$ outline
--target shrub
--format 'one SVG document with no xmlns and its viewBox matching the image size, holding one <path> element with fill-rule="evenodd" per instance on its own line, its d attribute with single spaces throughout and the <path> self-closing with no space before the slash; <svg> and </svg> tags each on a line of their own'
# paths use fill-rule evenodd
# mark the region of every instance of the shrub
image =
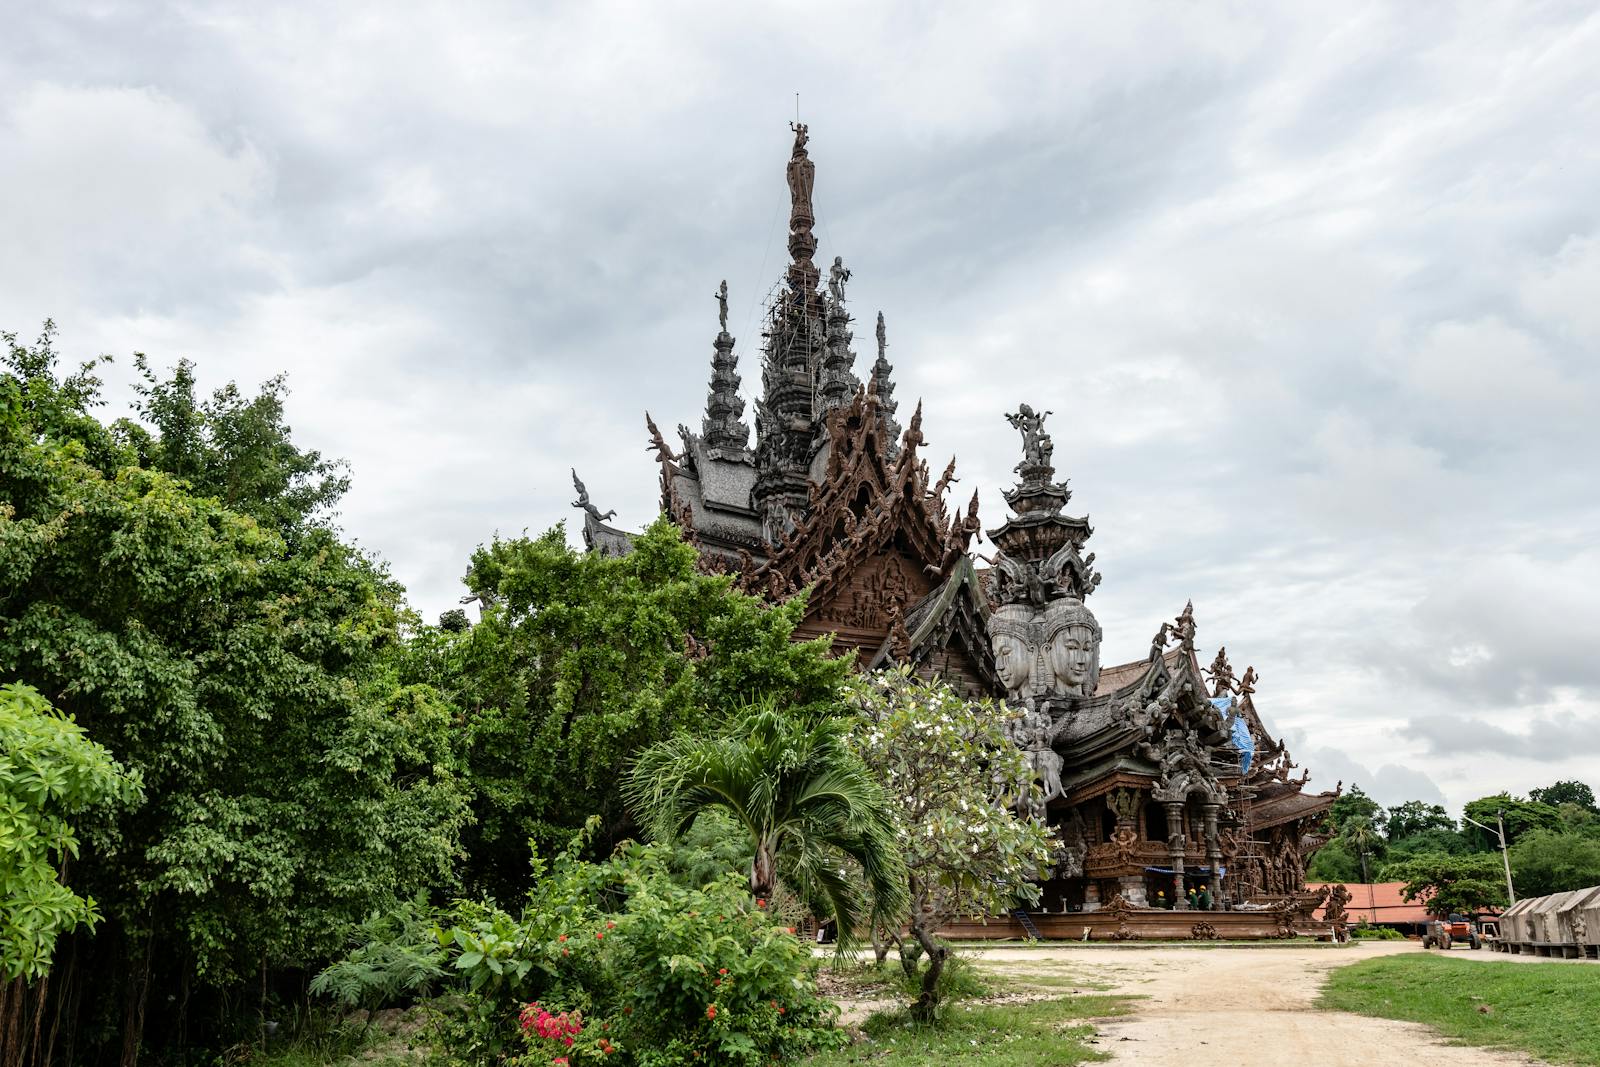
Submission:
<svg viewBox="0 0 1600 1067">
<path fill-rule="evenodd" d="M 435 932 L 464 988 L 461 996 L 440 1000 L 439 1040 L 457 1062 L 583 1063 L 669 1067 L 695 1063 L 762 1064 L 792 1060 L 844 1040 L 834 1023 L 835 1007 L 816 992 L 810 947 L 749 892 L 741 875 L 729 874 L 694 889 L 673 881 L 663 849 L 629 843 L 601 864 L 577 859 L 581 841 L 548 865 L 536 863 L 538 881 L 520 917 L 483 903 L 458 903 L 450 923 Z"/>
<path fill-rule="evenodd" d="M 1406 940 L 1405 934 L 1391 927 L 1373 926 L 1362 923 L 1351 928 L 1352 938 L 1367 940 Z"/>
</svg>

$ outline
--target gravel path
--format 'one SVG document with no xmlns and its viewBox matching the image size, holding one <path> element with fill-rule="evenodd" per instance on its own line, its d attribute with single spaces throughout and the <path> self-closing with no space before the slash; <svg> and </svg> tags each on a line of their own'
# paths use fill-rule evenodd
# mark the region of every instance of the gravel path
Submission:
<svg viewBox="0 0 1600 1067">
<path fill-rule="evenodd" d="M 1332 968 L 1379 955 L 1424 951 L 1414 943 L 1379 942 L 1340 948 L 1268 947 L 1254 948 L 996 948 L 977 951 L 985 967 L 1025 980 L 1032 977 L 1059 988 L 1127 994 L 1148 998 L 1133 1003 L 1133 1014 L 1099 1022 L 1096 1046 L 1112 1055 L 1112 1063 L 1194 1067 L 1237 1065 L 1376 1067 L 1500 1067 L 1540 1063 L 1518 1054 L 1446 1045 L 1432 1030 L 1417 1024 L 1315 1010 L 1314 1003 L 1326 973 Z M 1484 952 L 1452 951 L 1451 956 L 1470 957 L 1487 965 L 1511 965 L 1525 958 Z"/>
</svg>

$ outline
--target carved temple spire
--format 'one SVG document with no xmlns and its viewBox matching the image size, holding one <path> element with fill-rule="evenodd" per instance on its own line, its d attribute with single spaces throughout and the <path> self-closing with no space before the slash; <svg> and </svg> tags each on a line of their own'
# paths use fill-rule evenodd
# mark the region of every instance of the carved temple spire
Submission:
<svg viewBox="0 0 1600 1067">
<path fill-rule="evenodd" d="M 799 297 L 808 296 L 816 291 L 820 274 L 812 259 L 817 249 L 817 241 L 812 231 L 815 221 L 812 199 L 815 175 L 815 167 L 807 153 L 808 129 L 805 124 L 791 123 L 794 136 L 792 152 L 786 171 L 791 201 L 790 230 L 788 246 L 792 260 L 787 275 L 790 290 Z"/>
<path fill-rule="evenodd" d="M 818 377 L 819 415 L 847 404 L 862 385 L 853 370 L 855 354 L 850 345 L 853 336 L 848 327 L 851 320 L 845 307 L 844 287 L 852 273 L 843 265 L 842 258 L 836 256 L 829 272 L 829 294 L 826 302 L 826 346 L 823 353 Z M 825 432 L 825 424 L 819 421 L 818 432 Z"/>
<path fill-rule="evenodd" d="M 879 421 L 881 438 L 886 442 L 897 442 L 901 428 L 894 418 L 898 403 L 893 399 L 894 385 L 892 378 L 893 365 L 886 358 L 887 341 L 884 314 L 878 311 L 876 327 L 877 356 L 871 371 L 871 389 L 877 396 Z"/>
<path fill-rule="evenodd" d="M 735 340 L 727 330 L 728 296 L 727 282 L 723 280 L 716 295 L 719 306 L 720 330 L 714 342 L 711 379 L 702 431 L 707 448 L 740 451 L 749 449 L 749 426 L 743 421 L 744 403 L 739 394 L 741 380 L 737 370 L 737 357 L 733 352 Z"/>
<path fill-rule="evenodd" d="M 809 469 L 817 444 L 819 378 L 828 343 L 825 301 L 818 291 L 819 273 L 812 259 L 817 249 L 812 202 L 815 168 L 807 153 L 808 131 L 803 124 L 791 124 L 796 138 L 785 172 L 791 200 L 789 248 L 792 259 L 786 275 L 787 284 L 768 312 L 762 368 L 763 390 L 757 406 L 756 480 L 752 496 L 763 525 L 764 538 L 770 543 L 803 519 L 810 492 Z"/>
</svg>

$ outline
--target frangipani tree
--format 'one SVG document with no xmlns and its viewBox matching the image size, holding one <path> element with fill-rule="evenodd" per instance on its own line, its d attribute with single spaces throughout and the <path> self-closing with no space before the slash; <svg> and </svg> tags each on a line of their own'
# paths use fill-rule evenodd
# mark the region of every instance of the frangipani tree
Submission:
<svg viewBox="0 0 1600 1067">
<path fill-rule="evenodd" d="M 1013 811 L 1010 801 L 1036 787 L 1031 767 L 1004 730 L 1011 711 L 991 702 L 968 702 L 940 681 L 925 681 L 902 671 L 866 674 L 849 682 L 849 697 L 860 713 L 851 735 L 852 744 L 879 777 L 892 798 L 901 851 L 908 872 L 909 932 L 929 958 L 912 1016 L 927 1022 L 938 1006 L 937 984 L 949 951 L 935 936 L 941 926 L 959 916 L 1003 912 L 1020 899 L 1035 901 L 1052 854 L 1049 829 Z"/>
</svg>

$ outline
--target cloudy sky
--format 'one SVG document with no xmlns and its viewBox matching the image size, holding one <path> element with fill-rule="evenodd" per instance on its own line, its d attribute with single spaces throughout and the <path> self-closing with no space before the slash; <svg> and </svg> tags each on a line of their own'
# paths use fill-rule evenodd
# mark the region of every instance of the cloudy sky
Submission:
<svg viewBox="0 0 1600 1067">
<path fill-rule="evenodd" d="M 1157 625 L 1194 598 L 1206 655 L 1220 643 L 1263 676 L 1259 704 L 1322 786 L 1355 780 L 1384 801 L 1466 799 L 1577 775 L 1600 787 L 1600 427 L 1600 14 L 1591 3 L 1348 4 L 1243 6 L 830 4 L 126 4 L 104 1 L 8 6 L 0 50 L 0 327 L 30 335 L 51 315 L 69 358 L 112 352 L 119 398 L 136 349 L 163 365 L 191 357 L 205 386 L 289 372 L 296 439 L 353 465 L 344 529 L 384 557 L 430 617 L 455 603 L 468 552 L 494 535 L 542 530 L 571 514 L 570 464 L 625 525 L 644 525 L 657 504 L 642 415 L 699 424 L 716 324 L 712 290 L 726 277 L 748 386 L 755 384 L 758 308 L 782 269 L 789 123 L 799 99 L 818 169 L 819 261 L 844 256 L 865 360 L 875 311 L 885 311 L 901 401 L 925 398 L 930 457 L 960 456 L 961 493 L 980 487 L 986 524 L 998 525 L 1018 439 L 1000 417 L 1021 399 L 1051 410 L 1057 462 L 1096 525 L 1107 663 L 1140 657 Z"/>
</svg>

